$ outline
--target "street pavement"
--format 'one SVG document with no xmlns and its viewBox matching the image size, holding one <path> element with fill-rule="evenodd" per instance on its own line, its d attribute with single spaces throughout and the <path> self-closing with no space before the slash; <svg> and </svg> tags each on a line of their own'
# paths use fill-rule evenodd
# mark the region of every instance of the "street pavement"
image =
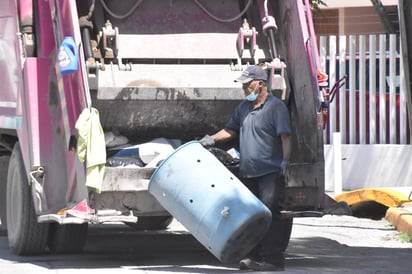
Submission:
<svg viewBox="0 0 412 274">
<path fill-rule="evenodd" d="M 0 237 L 0 273 L 23 274 L 54 273 L 54 274 L 79 273 L 131 273 L 135 274 L 168 273 L 240 273 L 236 264 L 224 264 L 220 262 L 189 234 L 181 224 L 175 220 L 168 230 L 140 232 L 122 224 L 91 225 L 84 253 L 73 255 L 59 255 L 47 254 L 39 256 L 21 257 L 11 254 L 7 247 L 7 238 L 3 233 Z M 286 252 L 286 273 L 411 273 L 412 243 L 402 241 L 399 232 L 386 219 L 376 220 L 346 216 L 329 216 L 319 218 L 295 218 L 291 241 Z"/>
</svg>

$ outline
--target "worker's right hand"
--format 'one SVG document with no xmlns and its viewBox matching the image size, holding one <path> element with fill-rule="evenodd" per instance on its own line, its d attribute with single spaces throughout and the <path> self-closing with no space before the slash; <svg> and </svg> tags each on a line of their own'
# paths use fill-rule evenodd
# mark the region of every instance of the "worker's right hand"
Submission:
<svg viewBox="0 0 412 274">
<path fill-rule="evenodd" d="M 215 141 L 210 135 L 206 135 L 201 139 L 199 140 L 200 144 L 205 147 L 215 146 L 213 145 L 215 145 Z"/>
<path fill-rule="evenodd" d="M 281 175 L 286 176 L 288 169 L 290 165 L 290 164 L 289 160 L 285 159 L 283 161 L 282 159 L 281 166 Z"/>
</svg>

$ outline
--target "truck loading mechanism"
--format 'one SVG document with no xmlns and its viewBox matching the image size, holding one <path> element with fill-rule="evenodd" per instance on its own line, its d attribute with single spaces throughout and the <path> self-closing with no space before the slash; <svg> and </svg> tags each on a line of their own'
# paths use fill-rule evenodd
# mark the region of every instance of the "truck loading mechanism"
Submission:
<svg viewBox="0 0 412 274">
<path fill-rule="evenodd" d="M 137 218 L 149 228 L 164 227 L 170 220 L 170 216 L 147 191 L 147 186 L 154 168 L 106 167 L 100 194 L 89 191 L 85 185 L 86 171 L 85 164 L 79 161 L 75 149 L 76 132 L 75 125 L 83 109 L 92 107 L 98 109 L 103 130 L 127 137 L 131 144 L 140 144 L 159 137 L 189 141 L 224 127 L 234 108 L 244 97 L 242 89 L 233 81 L 248 64 L 261 64 L 270 75 L 268 84 L 274 94 L 282 98 L 289 108 L 293 130 L 293 150 L 284 208 L 288 212 L 323 209 L 324 185 L 321 103 L 323 99 L 318 83 L 317 53 L 308 0 L 266 1 L 240 0 L 216 1 L 164 0 L 138 1 L 91 0 L 87 1 L 6 0 L 1 3 L 0 14 L 0 56 L 0 71 L 3 87 L 0 97 L 0 145 L 5 165 L 1 165 L 1 175 L 8 173 L 7 184 L 0 182 L 8 190 L 0 195 L 2 221 L 7 220 L 9 243 L 16 254 L 34 254 L 44 252 L 46 246 L 57 252 L 75 252 L 81 250 L 87 233 L 87 223 L 112 221 L 133 222 Z M 72 37 L 75 46 L 71 48 L 78 69 L 66 74 L 59 64 L 59 52 L 66 37 Z M 85 215 L 67 215 L 67 209 L 73 209 L 75 205 L 86 210 Z"/>
</svg>

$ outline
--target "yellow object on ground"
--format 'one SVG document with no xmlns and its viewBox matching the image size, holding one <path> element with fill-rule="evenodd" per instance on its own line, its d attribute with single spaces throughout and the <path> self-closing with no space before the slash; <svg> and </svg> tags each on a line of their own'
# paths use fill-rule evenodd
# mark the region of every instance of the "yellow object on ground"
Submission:
<svg viewBox="0 0 412 274">
<path fill-rule="evenodd" d="M 374 201 L 388 207 L 397 207 L 405 203 L 410 201 L 408 196 L 400 192 L 393 190 L 388 189 L 372 188 L 365 188 L 351 191 L 335 196 L 335 200 L 339 202 L 344 201 L 348 203 L 349 205 L 353 205 L 364 202 Z"/>
<path fill-rule="evenodd" d="M 86 181 L 86 185 L 100 194 L 102 186 L 106 159 L 106 149 L 103 129 L 100 123 L 99 114 L 98 110 L 94 108 L 85 108 L 80 115 L 75 126 L 78 131 L 77 155 L 82 162 L 86 161 L 87 172 Z"/>
<path fill-rule="evenodd" d="M 344 193 L 336 196 L 335 200 L 339 202 L 343 201 L 347 202 L 350 206 L 357 205 L 368 202 L 373 201 L 388 207 L 386 211 L 385 218 L 394 225 L 397 230 L 401 232 L 405 232 L 412 236 L 412 204 L 408 196 L 395 190 L 374 188 L 367 188 L 363 189 L 360 189 Z"/>
<path fill-rule="evenodd" d="M 412 211 L 404 209 L 405 208 L 389 208 L 386 212 L 385 218 L 389 221 L 395 226 L 397 230 L 401 232 L 405 232 L 412 236 Z"/>
</svg>

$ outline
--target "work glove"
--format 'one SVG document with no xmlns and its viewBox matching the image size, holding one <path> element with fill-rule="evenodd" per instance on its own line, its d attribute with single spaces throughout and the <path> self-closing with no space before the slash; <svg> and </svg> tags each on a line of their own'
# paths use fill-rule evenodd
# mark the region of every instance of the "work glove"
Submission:
<svg viewBox="0 0 412 274">
<path fill-rule="evenodd" d="M 280 166 L 281 170 L 281 175 L 285 176 L 288 169 L 290 165 L 290 164 L 289 160 L 283 159 Z"/>
<path fill-rule="evenodd" d="M 199 140 L 200 144 L 205 147 L 215 146 L 215 142 L 213 138 L 209 135 L 205 135 L 202 139 Z"/>
</svg>

